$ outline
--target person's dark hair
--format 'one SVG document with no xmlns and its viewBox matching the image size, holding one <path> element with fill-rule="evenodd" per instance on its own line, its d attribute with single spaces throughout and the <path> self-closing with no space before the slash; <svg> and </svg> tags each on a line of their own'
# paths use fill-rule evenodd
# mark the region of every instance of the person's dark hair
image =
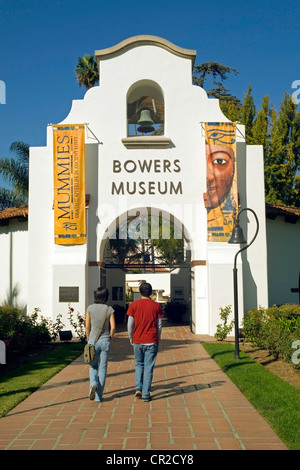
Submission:
<svg viewBox="0 0 300 470">
<path fill-rule="evenodd" d="M 101 304 L 105 304 L 108 298 L 109 294 L 109 292 L 107 288 L 103 287 L 98 287 L 96 291 L 94 293 L 94 302 L 97 303 Z"/>
<path fill-rule="evenodd" d="M 152 292 L 152 288 L 151 284 L 144 282 L 146 283 L 142 283 L 139 287 L 140 292 L 143 297 L 150 297 L 150 296 Z"/>
</svg>

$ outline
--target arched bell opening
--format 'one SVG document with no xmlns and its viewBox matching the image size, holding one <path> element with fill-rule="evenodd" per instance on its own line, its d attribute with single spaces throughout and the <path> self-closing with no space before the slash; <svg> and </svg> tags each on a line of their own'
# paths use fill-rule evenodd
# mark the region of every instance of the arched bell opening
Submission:
<svg viewBox="0 0 300 470">
<path fill-rule="evenodd" d="M 127 94 L 127 109 L 128 137 L 139 136 L 160 135 L 164 135 L 164 123 L 165 119 L 164 100 L 162 89 L 156 82 L 149 80 L 141 80 L 131 86 Z"/>
</svg>

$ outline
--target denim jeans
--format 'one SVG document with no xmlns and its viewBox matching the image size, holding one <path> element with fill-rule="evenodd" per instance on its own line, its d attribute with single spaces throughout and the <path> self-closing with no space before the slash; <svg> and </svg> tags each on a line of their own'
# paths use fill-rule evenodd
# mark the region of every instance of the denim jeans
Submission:
<svg viewBox="0 0 300 470">
<path fill-rule="evenodd" d="M 104 338 L 99 338 L 95 345 L 95 349 L 96 355 L 95 360 L 91 363 L 89 372 L 90 378 L 90 387 L 96 386 L 95 401 L 103 401 L 103 392 L 106 378 L 108 359 L 110 347 L 110 338 L 106 337 Z"/>
<path fill-rule="evenodd" d="M 142 390 L 142 398 L 149 398 L 153 375 L 153 371 L 157 355 L 158 349 L 158 345 L 156 344 L 147 345 L 134 343 L 135 366 L 136 364 L 135 375 L 136 389 Z"/>
</svg>

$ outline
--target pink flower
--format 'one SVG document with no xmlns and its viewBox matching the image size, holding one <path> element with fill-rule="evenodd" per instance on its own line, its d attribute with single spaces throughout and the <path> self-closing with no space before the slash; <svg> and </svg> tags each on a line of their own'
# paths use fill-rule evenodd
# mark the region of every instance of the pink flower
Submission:
<svg viewBox="0 0 300 470">
<path fill-rule="evenodd" d="M 22 335 L 22 333 L 19 333 L 18 336 L 21 337 Z"/>
</svg>

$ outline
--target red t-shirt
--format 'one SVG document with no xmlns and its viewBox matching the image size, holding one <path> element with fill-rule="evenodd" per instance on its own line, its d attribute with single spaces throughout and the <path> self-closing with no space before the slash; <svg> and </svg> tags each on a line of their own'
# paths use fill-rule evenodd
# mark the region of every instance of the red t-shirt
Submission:
<svg viewBox="0 0 300 470">
<path fill-rule="evenodd" d="M 147 298 L 138 300 L 131 303 L 126 314 L 134 318 L 133 342 L 141 344 L 156 343 L 158 342 L 157 329 L 157 319 L 163 317 L 162 309 L 160 304 L 152 300 Z"/>
</svg>

